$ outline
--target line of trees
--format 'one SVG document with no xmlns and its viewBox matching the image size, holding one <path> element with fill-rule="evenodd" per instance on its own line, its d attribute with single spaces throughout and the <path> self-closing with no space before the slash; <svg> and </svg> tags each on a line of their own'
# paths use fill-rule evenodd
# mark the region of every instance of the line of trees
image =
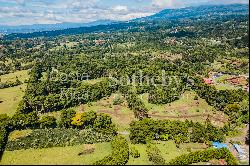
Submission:
<svg viewBox="0 0 250 166">
<path fill-rule="evenodd" d="M 225 133 L 224 128 L 218 128 L 214 126 L 208 121 L 204 124 L 197 122 L 196 123 L 187 120 L 183 122 L 182 121 L 160 120 L 155 120 L 148 118 L 138 121 L 133 121 L 130 125 L 130 135 L 129 135 L 131 142 L 135 144 L 138 143 L 146 143 L 152 140 L 161 140 L 165 141 L 170 140 L 174 140 L 177 146 L 181 143 L 196 142 L 210 144 L 210 141 L 219 141 L 221 142 L 225 140 Z"/>
</svg>

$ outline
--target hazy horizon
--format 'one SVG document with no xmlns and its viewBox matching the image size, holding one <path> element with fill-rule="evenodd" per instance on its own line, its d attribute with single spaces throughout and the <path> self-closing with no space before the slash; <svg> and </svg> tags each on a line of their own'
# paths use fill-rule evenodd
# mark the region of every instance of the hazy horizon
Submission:
<svg viewBox="0 0 250 166">
<path fill-rule="evenodd" d="M 247 0 L 224 0 L 220 1 L 212 0 L 165 0 L 129 0 L 125 1 L 119 0 L 66 0 L 56 0 L 52 2 L 45 0 L 13 0 L 15 1 L 0 0 L 0 26 L 13 26 L 28 25 L 43 24 L 78 23 L 86 23 L 101 20 L 127 21 L 133 19 L 152 15 L 160 11 L 165 9 L 182 8 L 186 7 L 203 5 L 224 4 L 249 4 Z"/>
</svg>

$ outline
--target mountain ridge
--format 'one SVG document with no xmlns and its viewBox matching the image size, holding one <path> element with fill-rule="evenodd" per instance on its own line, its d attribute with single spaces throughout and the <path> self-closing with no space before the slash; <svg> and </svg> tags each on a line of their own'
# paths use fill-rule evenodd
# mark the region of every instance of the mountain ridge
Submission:
<svg viewBox="0 0 250 166">
<path fill-rule="evenodd" d="M 9 35 L 5 35 L 4 38 L 12 39 L 17 38 L 43 37 L 49 37 L 61 35 L 72 35 L 86 33 L 110 31 L 131 29 L 131 27 L 140 27 L 146 24 L 142 22 L 151 22 L 150 24 L 152 25 L 154 21 L 172 21 L 187 20 L 191 19 L 195 20 L 218 19 L 225 17 L 237 16 L 241 15 L 249 17 L 249 4 L 232 4 L 230 5 L 206 5 L 191 7 L 176 9 L 167 9 L 160 11 L 160 12 L 150 16 L 134 19 L 129 21 L 121 22 L 114 22 L 110 24 L 104 25 L 100 25 L 86 27 L 72 28 L 60 30 L 28 33 L 27 34 L 19 33 L 20 34 L 14 33 Z"/>
<path fill-rule="evenodd" d="M 41 31 L 49 31 L 67 29 L 72 28 L 87 27 L 99 25 L 106 25 L 114 23 L 116 23 L 119 21 L 110 20 L 106 19 L 108 20 L 97 20 L 92 22 L 84 23 L 65 22 L 53 24 L 41 24 L 23 25 L 14 26 L 4 25 L 0 25 L 0 33 L 4 33 L 8 34 L 15 33 L 29 33 Z"/>
</svg>

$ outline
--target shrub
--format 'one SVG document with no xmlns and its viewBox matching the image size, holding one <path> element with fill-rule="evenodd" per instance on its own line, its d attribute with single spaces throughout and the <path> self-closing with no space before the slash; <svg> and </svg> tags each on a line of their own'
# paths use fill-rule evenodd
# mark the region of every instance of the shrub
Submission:
<svg viewBox="0 0 250 166">
<path fill-rule="evenodd" d="M 134 158 L 139 158 L 140 157 L 140 153 L 139 152 L 135 147 L 131 147 L 130 150 L 130 155 Z"/>
<path fill-rule="evenodd" d="M 8 129 L 9 123 L 10 118 L 6 115 L 8 114 L 0 114 L 0 161 L 6 145 L 8 137 L 8 133 L 9 133 L 7 129 Z"/>
<path fill-rule="evenodd" d="M 55 128 L 57 124 L 56 123 L 56 118 L 53 116 L 43 116 L 40 120 L 40 127 L 43 128 Z"/>
<path fill-rule="evenodd" d="M 93 164 L 97 165 L 124 165 L 128 162 L 129 158 L 129 146 L 125 138 L 121 136 L 116 136 L 112 142 L 111 141 L 112 150 L 112 154 L 103 158 L 103 159 L 98 161 Z"/>
<path fill-rule="evenodd" d="M 18 111 L 12 116 L 11 120 L 11 124 L 14 128 L 15 129 L 21 129 L 34 128 L 38 128 L 39 126 L 39 118 L 36 112 L 31 112 L 26 114 L 19 111 Z"/>
<path fill-rule="evenodd" d="M 68 128 L 71 127 L 72 120 L 73 116 L 74 118 L 76 114 L 76 111 L 72 109 L 68 109 L 70 110 L 62 110 L 61 113 L 59 126 L 62 127 Z"/>
<path fill-rule="evenodd" d="M 149 161 L 150 161 L 157 165 L 164 165 L 166 163 L 164 158 L 162 157 L 160 153 L 161 153 L 160 150 L 153 144 L 151 143 L 147 145 L 147 149 L 146 149 Z"/>
<path fill-rule="evenodd" d="M 6 115 L 8 114 L 0 114 L 0 127 L 9 126 L 10 118 Z"/>
<path fill-rule="evenodd" d="M 116 96 L 114 100 L 113 101 L 113 105 L 119 105 L 123 103 L 123 101 L 121 97 L 120 96 Z"/>
</svg>

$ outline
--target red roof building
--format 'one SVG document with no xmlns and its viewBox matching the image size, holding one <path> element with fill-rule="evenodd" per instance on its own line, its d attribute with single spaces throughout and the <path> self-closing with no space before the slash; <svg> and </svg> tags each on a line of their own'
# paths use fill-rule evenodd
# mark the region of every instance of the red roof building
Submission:
<svg viewBox="0 0 250 166">
<path fill-rule="evenodd" d="M 204 83 L 209 84 L 209 85 L 214 83 L 214 81 L 212 79 L 208 78 L 204 78 L 203 81 L 204 79 Z"/>
</svg>

